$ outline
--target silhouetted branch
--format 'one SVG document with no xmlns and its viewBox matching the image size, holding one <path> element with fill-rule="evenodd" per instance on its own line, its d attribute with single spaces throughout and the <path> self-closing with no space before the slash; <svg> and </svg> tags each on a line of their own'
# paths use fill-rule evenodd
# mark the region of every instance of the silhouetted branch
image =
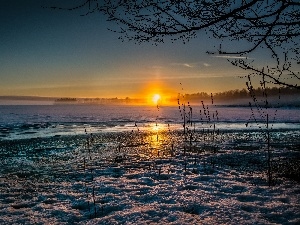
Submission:
<svg viewBox="0 0 300 225">
<path fill-rule="evenodd" d="M 189 0 L 184 1 L 170 0 L 148 0 L 144 1 L 122 0 L 83 0 L 83 3 L 78 6 L 69 8 L 68 10 L 88 9 L 86 15 L 96 12 L 100 12 L 106 15 L 109 21 L 117 23 L 120 27 L 118 31 L 122 39 L 132 40 L 138 42 L 150 42 L 157 43 L 164 42 L 165 38 L 169 37 L 173 40 L 181 40 L 184 42 L 189 39 L 196 37 L 198 32 L 204 31 L 211 34 L 213 37 L 221 40 L 223 44 L 242 41 L 246 43 L 240 50 L 230 48 L 230 51 L 220 47 L 216 53 L 224 55 L 235 55 L 246 56 L 253 53 L 258 49 L 267 49 L 271 51 L 271 58 L 276 59 L 277 69 L 282 64 L 290 64 L 289 69 L 294 79 L 297 79 L 296 84 L 281 81 L 275 77 L 273 78 L 274 84 L 293 86 L 299 89 L 299 78 L 295 69 L 292 65 L 300 63 L 299 56 L 300 42 L 299 38 L 300 30 L 300 4 L 298 0 L 270 0 L 266 1 L 258 0 Z M 255 70 L 253 67 L 248 67 L 241 63 L 240 67 L 255 72 L 261 71 L 262 69 Z M 57 7 L 51 7 L 54 9 L 62 9 Z M 269 74 L 270 78 L 274 75 Z"/>
</svg>

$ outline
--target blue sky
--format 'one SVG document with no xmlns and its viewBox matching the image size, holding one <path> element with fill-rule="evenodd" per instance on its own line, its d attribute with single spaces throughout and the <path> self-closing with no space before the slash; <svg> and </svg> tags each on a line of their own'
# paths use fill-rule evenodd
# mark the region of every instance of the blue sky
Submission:
<svg viewBox="0 0 300 225">
<path fill-rule="evenodd" d="M 180 41 L 173 43 L 167 40 L 164 44 L 156 46 L 151 43 L 138 44 L 127 41 L 123 42 L 118 39 L 118 34 L 107 30 L 108 27 L 115 28 L 115 24 L 106 22 L 105 17 L 99 13 L 92 14 L 88 16 L 80 16 L 81 11 L 49 10 L 41 6 L 61 5 L 61 1 L 55 0 L 36 1 L 32 0 L 24 1 L 0 1 L 0 95 L 20 95 L 62 97 L 137 97 L 159 92 L 164 95 L 172 95 L 182 91 L 182 86 L 185 93 L 206 92 L 215 92 L 233 89 L 240 89 L 245 87 L 245 80 L 238 77 L 246 73 L 234 67 L 223 58 L 213 57 L 204 53 L 208 50 L 215 50 L 219 42 L 211 39 L 204 33 L 199 33 L 198 37 L 185 44 Z M 68 0 L 63 3 L 72 5 L 75 1 Z"/>
</svg>

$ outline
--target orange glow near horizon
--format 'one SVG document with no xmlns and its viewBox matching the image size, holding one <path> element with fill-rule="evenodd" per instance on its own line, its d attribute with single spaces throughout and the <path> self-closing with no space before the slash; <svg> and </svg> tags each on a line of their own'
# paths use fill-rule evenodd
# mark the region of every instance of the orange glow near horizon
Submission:
<svg viewBox="0 0 300 225">
<path fill-rule="evenodd" d="M 159 101 L 161 100 L 161 98 L 160 94 L 154 94 L 152 98 L 152 100 L 154 104 L 158 105 Z"/>
<path fill-rule="evenodd" d="M 148 83 L 141 87 L 140 91 L 137 93 L 136 97 L 145 99 L 145 104 L 152 106 L 154 105 L 163 106 L 172 104 L 175 102 L 171 102 L 170 99 L 176 98 L 177 94 L 177 93 L 173 88 L 161 81 L 156 80 L 152 80 L 154 81 Z"/>
</svg>

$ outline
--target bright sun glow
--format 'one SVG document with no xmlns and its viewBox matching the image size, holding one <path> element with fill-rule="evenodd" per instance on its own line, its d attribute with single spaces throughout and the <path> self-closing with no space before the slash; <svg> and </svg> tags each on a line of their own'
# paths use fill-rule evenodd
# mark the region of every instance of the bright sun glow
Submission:
<svg viewBox="0 0 300 225">
<path fill-rule="evenodd" d="M 161 98 L 162 97 L 158 94 L 155 94 L 152 98 L 152 100 L 154 104 L 158 104 L 158 103 Z"/>
</svg>

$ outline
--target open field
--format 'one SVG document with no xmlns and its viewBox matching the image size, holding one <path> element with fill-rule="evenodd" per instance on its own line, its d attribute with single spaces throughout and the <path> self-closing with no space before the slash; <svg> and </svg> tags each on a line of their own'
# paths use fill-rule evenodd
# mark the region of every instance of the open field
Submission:
<svg viewBox="0 0 300 225">
<path fill-rule="evenodd" d="M 94 135 L 68 136 L 19 140 L 1 141 L 0 146 L 1 155 L 0 168 L 0 223 L 9 224 L 155 224 L 300 224 L 299 154 L 299 132 L 295 131 L 276 132 L 272 134 L 272 185 L 268 187 L 266 156 L 264 140 L 260 132 L 231 132 L 216 134 L 198 132 L 193 134 L 191 139 L 179 132 L 165 132 L 157 133 L 134 131 L 133 132 L 109 133 Z"/>
</svg>

